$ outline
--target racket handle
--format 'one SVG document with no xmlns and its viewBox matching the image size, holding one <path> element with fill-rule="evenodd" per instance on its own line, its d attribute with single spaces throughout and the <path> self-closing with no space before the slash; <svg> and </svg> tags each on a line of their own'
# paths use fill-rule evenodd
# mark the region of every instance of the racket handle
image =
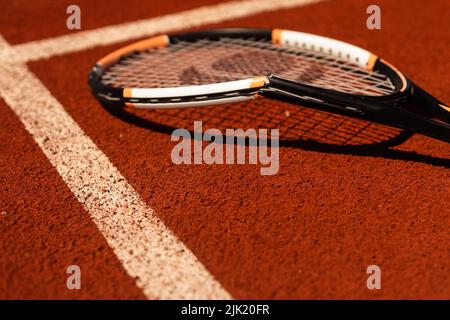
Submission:
<svg viewBox="0 0 450 320">
<path fill-rule="evenodd" d="M 413 94 L 404 101 L 402 106 L 397 106 L 391 103 L 360 96 L 353 96 L 346 94 L 337 93 L 329 90 L 312 87 L 287 80 L 274 76 L 269 76 L 269 89 L 261 92 L 262 95 L 308 107 L 312 107 L 326 111 L 375 122 L 404 129 L 408 129 L 427 136 L 444 141 L 450 142 L 450 121 L 449 114 L 446 110 L 438 105 L 443 104 L 423 90 L 417 87 L 413 88 Z"/>
<path fill-rule="evenodd" d="M 410 104 L 420 113 L 421 111 L 430 117 L 436 118 L 450 125 L 450 107 L 447 106 L 418 86 L 414 83 L 410 83 L 412 84 L 411 93 L 412 91 Z"/>
<path fill-rule="evenodd" d="M 407 123 L 407 127 L 413 130 L 418 133 L 437 139 L 448 142 L 450 142 L 450 125 L 432 119 L 428 119 L 414 113 L 407 111 L 405 111 L 400 113 L 404 119 L 401 121 Z"/>
</svg>

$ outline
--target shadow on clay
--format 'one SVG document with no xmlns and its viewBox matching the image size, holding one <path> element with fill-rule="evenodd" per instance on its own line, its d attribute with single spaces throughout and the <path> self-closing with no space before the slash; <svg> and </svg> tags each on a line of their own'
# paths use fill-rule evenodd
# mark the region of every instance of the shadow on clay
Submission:
<svg viewBox="0 0 450 320">
<path fill-rule="evenodd" d="M 397 150 L 391 148 L 401 144 L 415 134 L 411 131 L 402 130 L 312 109 L 295 106 L 287 104 L 258 102 L 202 108 L 143 110 L 120 108 L 104 105 L 105 109 L 112 115 L 125 122 L 135 126 L 170 135 L 175 129 L 182 128 L 188 129 L 193 137 L 193 122 L 201 119 L 207 128 L 216 128 L 223 131 L 227 128 L 241 128 L 245 130 L 249 128 L 278 128 L 280 132 L 279 147 L 297 148 L 310 151 L 371 157 L 380 157 L 388 159 L 418 162 L 441 167 L 450 168 L 450 159 L 442 158 L 410 151 Z"/>
</svg>

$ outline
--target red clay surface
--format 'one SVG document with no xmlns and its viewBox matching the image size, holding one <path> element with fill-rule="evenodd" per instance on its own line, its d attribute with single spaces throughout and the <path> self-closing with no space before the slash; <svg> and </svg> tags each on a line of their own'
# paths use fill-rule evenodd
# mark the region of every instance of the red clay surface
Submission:
<svg viewBox="0 0 450 320">
<path fill-rule="evenodd" d="M 88 215 L 62 180 L 12 111 L 0 99 L 0 116 L 2 123 L 0 130 L 0 197 L 1 201 L 0 230 L 0 250 L 1 254 L 0 265 L 0 299 L 11 299 L 32 298 L 39 299 L 108 298 L 112 299 L 129 298 L 134 299 L 145 298 L 126 273 L 114 254 Z M 73 263 L 81 267 L 82 283 L 87 285 L 81 290 L 67 290 L 66 283 L 67 277 L 66 268 Z"/>
<path fill-rule="evenodd" d="M 448 275 L 449 192 L 450 145 L 417 134 L 402 143 L 401 132 L 380 126 L 370 126 L 362 131 L 362 140 L 358 136 L 349 141 L 356 146 L 340 143 L 335 130 L 320 141 L 314 133 L 298 129 L 305 126 L 301 118 L 327 119 L 333 126 L 344 121 L 347 127 L 366 127 L 366 123 L 283 104 L 260 101 L 245 106 L 208 108 L 201 110 L 135 111 L 125 114 L 110 114 L 91 96 L 85 82 L 89 68 L 99 58 L 118 46 L 103 47 L 31 63 L 29 66 L 62 104 L 79 125 L 108 157 L 151 208 L 151 206 L 173 232 L 182 240 L 233 297 L 247 299 L 367 298 L 450 299 L 450 281 Z M 2 210 L 12 214 L 0 217 L 0 298 L 143 298 L 87 215 L 12 112 L 3 105 L 0 108 L 2 127 L 0 129 L 2 171 L 0 197 L 2 199 Z M 376 2 L 382 8 L 382 31 L 368 31 L 365 26 L 365 10 L 372 1 L 331 1 L 296 9 L 267 13 L 206 27 L 274 27 L 305 31 L 329 36 L 356 44 L 376 53 L 397 66 L 420 85 L 444 101 L 450 101 L 450 61 L 446 59 L 449 35 L 450 3 L 443 0 L 425 4 L 419 0 Z M 192 128 L 194 120 L 204 120 L 205 125 L 224 129 L 228 127 L 277 127 L 274 119 L 289 109 L 297 126 L 288 130 L 287 121 L 281 124 L 280 172 L 274 176 L 260 176 L 258 165 L 172 165 L 170 133 L 176 127 Z M 76 260 L 87 271 L 83 283 L 90 282 L 79 294 L 66 290 L 64 268 Z M 21 37 L 32 24 L 3 23 L 0 30 L 14 44 L 36 38 Z M 366 269 L 371 263 L 382 267 L 382 290 L 369 291 L 366 287 Z M 372 146 L 358 146 L 360 141 L 366 142 L 364 132 L 380 132 L 374 142 L 386 140 L 395 146 L 372 143 Z M 45 20 L 49 33 L 33 34 L 37 37 L 59 34 L 56 20 Z M 98 25 L 118 23 L 116 15 Z M 112 8 L 119 2 L 109 1 Z"/>
<path fill-rule="evenodd" d="M 195 8 L 205 5 L 209 5 L 220 2 L 216 0 L 194 0 L 184 1 L 180 0 L 170 1 L 153 1 L 131 0 L 124 1 L 94 0 L 77 0 L 76 2 L 68 0 L 48 1 L 42 0 L 36 1 L 18 0 L 14 0 L 3 6 L 0 15 L 0 32 L 7 40 L 11 44 L 15 44 L 67 34 L 66 21 L 67 17 L 66 10 L 69 5 L 77 4 L 81 10 L 82 30 L 86 30 L 143 19 L 149 18 Z M 71 33 L 78 31 L 74 30 Z"/>
</svg>

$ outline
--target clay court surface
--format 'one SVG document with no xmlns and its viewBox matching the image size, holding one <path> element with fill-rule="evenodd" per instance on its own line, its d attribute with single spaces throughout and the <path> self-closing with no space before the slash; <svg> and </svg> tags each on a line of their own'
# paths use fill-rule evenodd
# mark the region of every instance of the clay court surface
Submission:
<svg viewBox="0 0 450 320">
<path fill-rule="evenodd" d="M 217 2 L 203 0 L 163 1 L 127 1 L 126 11 L 122 1 L 78 0 L 82 15 L 82 31 L 66 30 L 66 11 L 70 1 L 33 1 L 15 0 L 5 4 L 0 12 L 0 159 L 0 298 L 5 299 L 350 299 L 450 299 L 449 259 L 450 144 L 388 127 L 267 100 L 197 109 L 169 110 L 107 110 L 88 92 L 87 75 L 92 64 L 107 53 L 132 41 L 161 33 L 218 27 L 251 27 L 292 29 L 327 36 L 358 45 L 382 56 L 440 100 L 450 102 L 450 2 L 446 0 L 376 0 L 382 11 L 382 30 L 366 29 L 366 7 L 375 2 L 362 0 Z M 201 120 L 207 128 L 278 128 L 280 132 L 280 170 L 275 176 L 260 176 L 260 165 L 174 165 L 171 160 L 171 132 L 178 128 L 193 129 L 193 120 Z M 67 290 L 66 267 L 75 264 L 82 270 L 82 290 Z M 368 290 L 366 267 L 373 264 L 382 267 L 382 290 Z"/>
</svg>

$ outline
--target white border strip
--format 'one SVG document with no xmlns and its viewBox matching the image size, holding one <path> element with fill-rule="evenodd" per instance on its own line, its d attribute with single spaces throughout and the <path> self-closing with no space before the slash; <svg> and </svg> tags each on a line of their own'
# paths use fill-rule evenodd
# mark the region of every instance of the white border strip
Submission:
<svg viewBox="0 0 450 320">
<path fill-rule="evenodd" d="M 149 299 L 231 299 L 230 295 L 213 277 L 195 256 L 158 218 L 153 210 L 149 208 L 107 157 L 79 127 L 71 117 L 45 87 L 25 66 L 0 65 L 0 94 L 17 115 L 65 182 L 89 214 L 125 269 Z"/>
</svg>

